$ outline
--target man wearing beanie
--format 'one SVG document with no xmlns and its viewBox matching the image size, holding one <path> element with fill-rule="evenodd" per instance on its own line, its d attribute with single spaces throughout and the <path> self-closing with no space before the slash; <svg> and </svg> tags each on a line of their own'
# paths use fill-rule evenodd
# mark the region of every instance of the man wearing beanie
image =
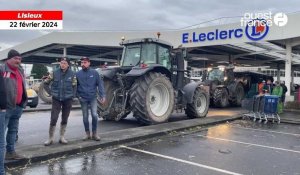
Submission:
<svg viewBox="0 0 300 175">
<path fill-rule="evenodd" d="M 8 54 L 5 64 L 0 66 L 0 71 L 4 79 L 4 84 L 7 96 L 6 100 L 7 106 L 6 104 L 5 125 L 6 129 L 7 127 L 6 140 L 6 151 L 5 160 L 13 160 L 22 159 L 23 157 L 17 154 L 15 150 L 16 134 L 17 136 L 19 125 L 19 120 L 22 114 L 23 110 L 26 106 L 27 100 L 27 96 L 25 84 L 25 78 L 24 71 L 21 67 L 21 62 L 22 58 L 18 51 L 11 49 Z"/>
<path fill-rule="evenodd" d="M 76 80 L 75 74 L 70 68 L 70 62 L 68 58 L 64 57 L 60 59 L 60 69 L 55 70 L 52 75 L 48 77 L 45 83 L 48 84 L 52 81 L 51 89 L 52 101 L 51 119 L 49 129 L 49 139 L 43 144 L 46 146 L 53 144 L 54 140 L 54 135 L 56 124 L 60 113 L 62 110 L 62 117 L 60 129 L 60 136 L 59 143 L 64 144 L 68 143 L 64 136 L 66 129 L 68 119 L 72 105 L 73 97 L 75 97 L 77 81 Z"/>
</svg>

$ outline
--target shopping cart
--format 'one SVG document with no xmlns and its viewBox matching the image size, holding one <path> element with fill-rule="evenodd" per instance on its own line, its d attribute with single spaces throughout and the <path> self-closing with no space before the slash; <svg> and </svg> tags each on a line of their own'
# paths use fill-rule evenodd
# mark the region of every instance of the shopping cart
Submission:
<svg viewBox="0 0 300 175">
<path fill-rule="evenodd" d="M 265 95 L 264 98 L 264 106 L 262 111 L 261 111 L 265 117 L 266 118 L 265 123 L 267 123 L 269 119 L 270 120 L 274 123 L 276 121 L 278 123 L 280 123 L 280 117 L 277 112 L 277 108 L 280 98 L 278 96 L 274 95 Z"/>
<path fill-rule="evenodd" d="M 243 114 L 243 119 L 248 118 L 253 118 L 255 114 L 253 110 L 254 100 L 254 98 L 246 98 L 242 100 L 242 102 L 241 107 L 246 110 L 247 110 L 247 113 Z"/>
<path fill-rule="evenodd" d="M 242 108 L 248 110 L 248 113 L 244 114 L 242 118 L 246 118 L 246 117 L 255 121 L 267 123 L 269 120 L 273 120 L 273 124 L 276 120 L 279 124 L 280 122 L 280 118 L 277 112 L 277 107 L 279 100 L 278 96 L 272 95 L 257 95 L 252 98 L 244 99 L 242 102 Z"/>
</svg>

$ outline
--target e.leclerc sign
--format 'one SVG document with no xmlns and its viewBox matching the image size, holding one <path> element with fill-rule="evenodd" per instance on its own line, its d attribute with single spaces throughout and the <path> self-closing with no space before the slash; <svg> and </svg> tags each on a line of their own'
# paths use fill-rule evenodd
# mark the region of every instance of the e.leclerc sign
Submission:
<svg viewBox="0 0 300 175">
<path fill-rule="evenodd" d="M 269 27 L 266 22 L 266 20 L 260 19 L 255 19 L 248 23 L 245 28 L 238 28 L 226 30 L 222 30 L 216 29 L 213 31 L 208 32 L 204 33 L 198 33 L 194 32 L 190 33 L 183 33 L 182 36 L 182 42 L 183 44 L 188 43 L 193 43 L 209 41 L 218 40 L 223 40 L 235 38 L 240 38 L 246 35 L 248 39 L 249 39 L 253 41 L 258 41 L 262 39 L 267 35 L 269 31 Z"/>
</svg>

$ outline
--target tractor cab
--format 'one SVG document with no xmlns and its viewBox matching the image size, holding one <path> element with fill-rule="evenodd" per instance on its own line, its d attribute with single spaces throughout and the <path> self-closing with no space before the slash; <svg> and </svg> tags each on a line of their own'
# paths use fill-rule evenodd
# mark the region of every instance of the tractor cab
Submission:
<svg viewBox="0 0 300 175">
<path fill-rule="evenodd" d="M 212 68 L 211 67 L 207 69 L 206 79 L 205 77 L 204 80 L 213 81 L 218 81 L 220 85 L 225 83 L 225 84 L 229 82 L 234 81 L 234 76 L 233 67 L 229 66 L 227 67 L 223 66 L 220 66 Z"/>
<path fill-rule="evenodd" d="M 169 69 L 171 68 L 171 64 L 170 51 L 172 47 L 169 43 L 153 38 L 146 38 L 144 39 L 139 39 L 123 41 L 121 43 L 124 47 L 121 62 L 121 67 L 123 67 L 146 66 L 154 64 L 158 64 L 163 66 Z"/>
</svg>

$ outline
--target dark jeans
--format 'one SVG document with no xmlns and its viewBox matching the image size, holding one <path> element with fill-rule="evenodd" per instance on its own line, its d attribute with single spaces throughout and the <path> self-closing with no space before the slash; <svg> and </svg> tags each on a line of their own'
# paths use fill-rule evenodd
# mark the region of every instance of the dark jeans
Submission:
<svg viewBox="0 0 300 175">
<path fill-rule="evenodd" d="M 1 112 L 0 110 L 0 175 L 5 175 L 4 161 L 5 151 L 5 112 Z"/>
<path fill-rule="evenodd" d="M 69 99 L 64 101 L 60 101 L 53 98 L 52 99 L 52 105 L 51 116 L 51 120 L 50 125 L 52 126 L 56 126 L 57 121 L 61 110 L 62 112 L 62 116 L 61 125 L 66 125 L 67 123 L 70 112 L 72 105 L 72 99 Z"/>
<path fill-rule="evenodd" d="M 281 102 L 284 103 L 285 101 L 285 97 L 287 96 L 283 95 L 281 98 Z"/>
<path fill-rule="evenodd" d="M 6 140 L 6 152 L 13 153 L 11 152 L 15 152 L 16 135 L 17 135 L 19 127 L 19 120 L 22 114 L 23 110 L 23 108 L 19 106 L 17 106 L 13 109 L 8 109 L 6 110 L 5 119 L 5 125 L 7 129 Z"/>
</svg>

